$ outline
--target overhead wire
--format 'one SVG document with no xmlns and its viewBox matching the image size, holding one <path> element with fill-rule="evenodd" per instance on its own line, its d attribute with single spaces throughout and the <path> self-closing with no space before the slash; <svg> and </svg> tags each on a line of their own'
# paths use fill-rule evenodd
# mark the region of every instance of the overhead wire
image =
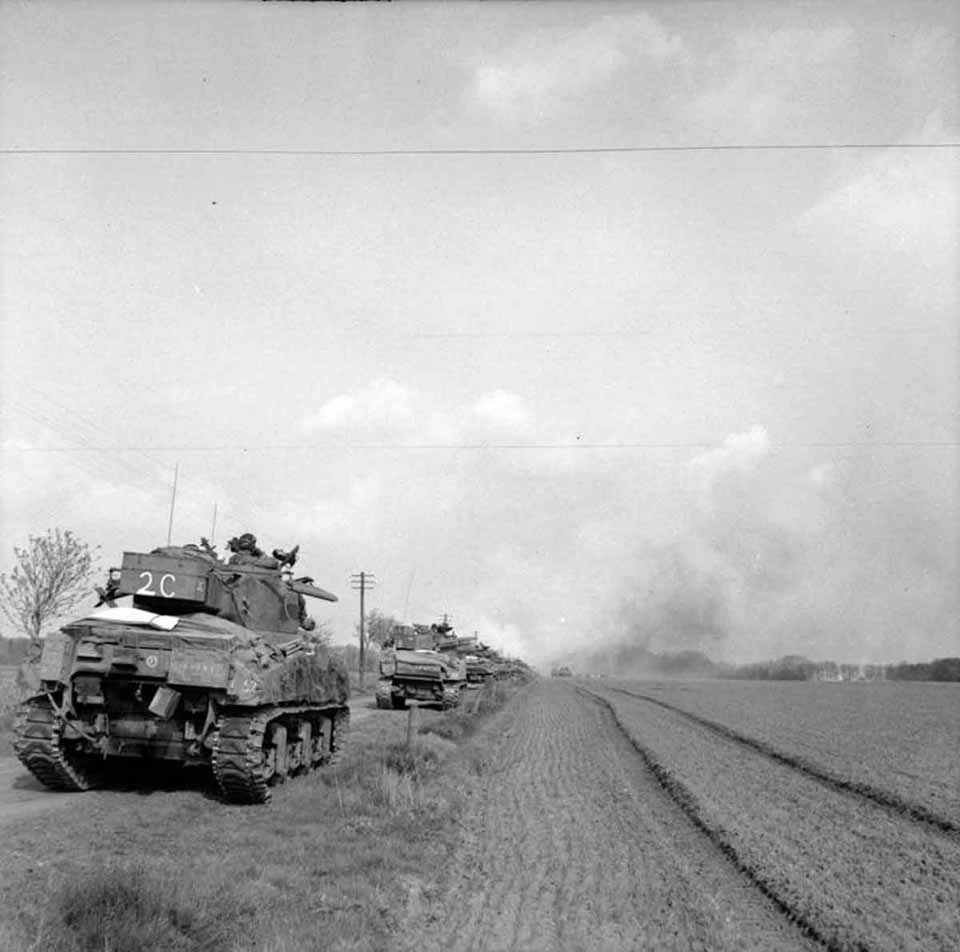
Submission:
<svg viewBox="0 0 960 952">
<path fill-rule="evenodd" d="M 921 142 L 821 142 L 817 143 L 757 143 L 615 146 L 500 148 L 385 148 L 363 149 L 285 148 L 17 148 L 0 149 L 0 156 L 72 155 L 213 156 L 217 155 L 365 157 L 481 156 L 570 155 L 668 153 L 695 153 L 856 150 L 898 149 L 903 150 L 960 148 L 960 143 L 952 142 L 925 143 Z"/>
<path fill-rule="evenodd" d="M 31 447 L 13 448 L 17 452 L 31 453 L 109 452 L 149 450 L 167 452 L 197 452 L 206 453 L 225 452 L 324 451 L 387 450 L 391 451 L 534 450 L 570 449 L 581 450 L 632 449 L 708 449 L 717 447 L 716 441 L 610 441 L 602 442 L 568 441 L 559 442 L 505 441 L 480 441 L 467 443 L 434 443 L 362 442 L 240 444 L 155 446 L 86 447 Z M 858 448 L 952 448 L 960 446 L 960 442 L 953 440 L 880 440 L 852 441 L 808 441 L 772 442 L 771 447 L 788 449 Z"/>
</svg>

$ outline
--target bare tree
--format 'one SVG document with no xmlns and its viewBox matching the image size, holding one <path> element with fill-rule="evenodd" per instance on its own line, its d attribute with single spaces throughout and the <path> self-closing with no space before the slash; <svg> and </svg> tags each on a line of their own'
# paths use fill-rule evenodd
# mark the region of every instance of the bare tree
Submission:
<svg viewBox="0 0 960 952">
<path fill-rule="evenodd" d="M 394 627 L 400 624 L 397 619 L 378 610 L 374 609 L 367 613 L 365 629 L 367 642 L 383 646 L 391 639 Z M 355 625 L 355 629 L 359 627 Z"/>
<path fill-rule="evenodd" d="M 332 640 L 332 630 L 330 625 L 327 621 L 316 622 L 314 629 L 310 631 L 307 637 L 310 641 L 321 646 L 329 647 Z"/>
<path fill-rule="evenodd" d="M 38 647 L 45 625 L 65 614 L 91 590 L 90 580 L 95 568 L 91 549 L 70 531 L 57 528 L 38 536 L 30 536 L 26 547 L 14 547 L 15 565 L 11 573 L 0 573 L 0 611 L 17 630 L 28 636 L 34 649 Z"/>
</svg>

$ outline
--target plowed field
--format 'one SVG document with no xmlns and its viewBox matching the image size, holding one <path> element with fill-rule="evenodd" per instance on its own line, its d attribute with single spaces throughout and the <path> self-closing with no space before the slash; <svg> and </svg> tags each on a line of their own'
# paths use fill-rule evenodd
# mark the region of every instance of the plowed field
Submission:
<svg viewBox="0 0 960 952">
<path fill-rule="evenodd" d="M 482 776 L 460 847 L 434 885 L 429 927 L 407 936 L 407 948 L 468 950 L 517 949 L 749 949 L 954 950 L 960 947 L 960 837 L 949 821 L 833 775 L 821 776 L 755 739 L 601 682 L 543 682 L 532 687 L 519 703 L 494 757 L 496 768 Z"/>
<path fill-rule="evenodd" d="M 818 944 L 689 817 L 644 761 L 607 705 L 566 682 L 540 681 L 518 699 L 488 769 L 480 776 L 460 846 L 432 887 L 428 915 L 411 917 L 405 948 L 460 950 L 791 949 L 817 948 Z"/>
</svg>

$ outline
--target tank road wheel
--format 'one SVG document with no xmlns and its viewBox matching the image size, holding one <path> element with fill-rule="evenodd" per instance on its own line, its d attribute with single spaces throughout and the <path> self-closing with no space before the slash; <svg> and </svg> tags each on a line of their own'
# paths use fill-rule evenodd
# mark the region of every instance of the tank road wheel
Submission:
<svg viewBox="0 0 960 952">
<path fill-rule="evenodd" d="M 349 719 L 349 710 L 344 708 L 332 711 L 273 709 L 252 714 L 221 715 L 214 732 L 212 763 L 214 776 L 224 798 L 229 802 L 248 804 L 268 802 L 271 796 L 271 785 L 315 767 L 334 762 L 343 747 Z"/>
<path fill-rule="evenodd" d="M 91 789 L 102 784 L 104 764 L 100 757 L 78 751 L 76 741 L 67 738 L 71 732 L 56 715 L 48 698 L 34 698 L 22 704 L 18 712 L 14 730 L 14 750 L 20 760 L 34 776 L 51 789 L 76 792 Z"/>
</svg>

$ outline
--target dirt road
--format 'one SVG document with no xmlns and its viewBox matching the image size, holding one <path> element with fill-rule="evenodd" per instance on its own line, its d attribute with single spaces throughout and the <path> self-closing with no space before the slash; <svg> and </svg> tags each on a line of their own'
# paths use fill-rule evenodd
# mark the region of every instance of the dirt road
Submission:
<svg viewBox="0 0 960 952">
<path fill-rule="evenodd" d="M 659 785 L 606 708 L 568 682 L 542 680 L 523 694 L 471 799 L 461 844 L 419 910 L 414 906 L 402 944 L 409 949 L 481 950 L 772 949 L 782 950 L 816 948 L 771 901 L 764 897 L 702 832 L 696 829 Z"/>
</svg>

